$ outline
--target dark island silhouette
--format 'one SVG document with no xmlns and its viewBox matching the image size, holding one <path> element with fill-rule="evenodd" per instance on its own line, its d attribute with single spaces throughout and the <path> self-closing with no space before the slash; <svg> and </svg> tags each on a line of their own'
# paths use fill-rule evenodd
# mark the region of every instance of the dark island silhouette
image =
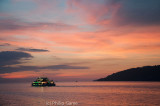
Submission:
<svg viewBox="0 0 160 106">
<path fill-rule="evenodd" d="M 112 74 L 107 76 L 108 77 L 102 78 L 101 78 L 93 81 L 160 81 L 160 65 L 156 65 L 154 66 L 148 66 L 133 68 L 118 72 Z"/>
</svg>

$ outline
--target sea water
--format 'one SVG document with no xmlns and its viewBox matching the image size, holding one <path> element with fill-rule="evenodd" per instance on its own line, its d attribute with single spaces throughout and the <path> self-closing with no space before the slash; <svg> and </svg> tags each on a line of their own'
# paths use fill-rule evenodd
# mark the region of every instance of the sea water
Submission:
<svg viewBox="0 0 160 106">
<path fill-rule="evenodd" d="M 127 105 L 134 106 L 160 106 L 160 82 L 115 82 L 109 81 L 111 82 L 56 82 L 56 86 L 54 87 L 33 87 L 32 88 L 31 83 L 12 83 L 0 84 L 0 106 L 129 106 Z"/>
</svg>

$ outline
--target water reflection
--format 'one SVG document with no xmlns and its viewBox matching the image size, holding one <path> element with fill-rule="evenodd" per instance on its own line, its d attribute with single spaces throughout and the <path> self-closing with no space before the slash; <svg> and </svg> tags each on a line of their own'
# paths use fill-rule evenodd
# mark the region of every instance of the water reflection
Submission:
<svg viewBox="0 0 160 106">
<path fill-rule="evenodd" d="M 150 105 L 159 105 L 160 103 L 160 82 L 56 82 L 57 86 L 53 87 L 31 87 L 29 83 L 25 84 L 15 83 L 17 84 L 1 84 L 0 91 L 0 105 L 7 105 L 11 104 L 18 105 L 22 105 L 23 103 L 23 106 L 28 105 L 41 105 L 43 106 L 50 101 L 54 101 L 67 102 L 65 101 L 77 102 L 78 104 L 83 106 L 88 105 L 118 105 Z"/>
</svg>

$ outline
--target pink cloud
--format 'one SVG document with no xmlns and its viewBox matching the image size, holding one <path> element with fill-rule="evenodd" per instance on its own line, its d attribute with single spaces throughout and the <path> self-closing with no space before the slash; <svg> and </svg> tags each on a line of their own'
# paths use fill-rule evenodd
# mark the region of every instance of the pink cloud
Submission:
<svg viewBox="0 0 160 106">
<path fill-rule="evenodd" d="M 77 0 L 72 0 L 68 1 L 68 3 L 69 7 L 68 12 L 72 12 L 80 16 L 81 18 L 82 16 L 82 19 L 86 20 L 86 22 L 90 24 L 101 25 L 105 25 L 110 23 L 111 19 L 116 13 L 118 9 L 119 9 L 121 5 L 115 2 L 116 3 L 111 3 L 111 1 L 102 3 L 98 3 L 97 1 L 93 1 Z"/>
</svg>

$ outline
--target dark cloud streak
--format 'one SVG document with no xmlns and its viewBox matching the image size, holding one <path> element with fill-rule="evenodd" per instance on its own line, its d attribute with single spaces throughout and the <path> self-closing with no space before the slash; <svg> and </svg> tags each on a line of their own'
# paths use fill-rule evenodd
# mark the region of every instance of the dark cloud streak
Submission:
<svg viewBox="0 0 160 106">
<path fill-rule="evenodd" d="M 12 44 L 6 43 L 2 43 L 4 44 L 0 44 L 0 46 L 10 46 Z"/>
<path fill-rule="evenodd" d="M 26 71 L 37 71 L 45 69 L 49 69 L 54 71 L 62 69 L 64 70 L 71 69 L 90 69 L 88 67 L 78 66 L 64 65 L 53 65 L 49 66 L 41 66 L 43 67 L 37 66 L 26 66 L 12 67 L 0 67 L 0 74 L 9 73 L 13 72 Z"/>
<path fill-rule="evenodd" d="M 26 48 L 19 48 L 15 50 L 23 51 L 34 52 L 49 52 L 49 50 L 43 49 L 38 49 Z"/>
<path fill-rule="evenodd" d="M 31 57 L 33 56 L 28 53 L 23 52 L 11 51 L 3 51 L 1 52 L 0 53 L 0 74 L 15 72 L 24 71 L 38 71 L 44 69 L 44 70 L 46 69 L 55 70 L 53 71 L 62 69 L 66 70 L 67 69 L 88 69 L 88 67 L 79 66 L 65 65 L 58 65 L 42 66 L 19 66 L 13 67 L 8 65 L 14 65 L 23 63 L 24 62 L 20 60 L 24 59 L 28 59 L 33 58 Z"/>
<path fill-rule="evenodd" d="M 0 53 L 0 67 L 6 66 L 9 65 L 19 64 L 23 62 L 20 60 L 25 59 L 29 59 L 33 57 L 28 53 L 23 52 L 11 51 L 3 51 L 1 52 Z"/>
</svg>

